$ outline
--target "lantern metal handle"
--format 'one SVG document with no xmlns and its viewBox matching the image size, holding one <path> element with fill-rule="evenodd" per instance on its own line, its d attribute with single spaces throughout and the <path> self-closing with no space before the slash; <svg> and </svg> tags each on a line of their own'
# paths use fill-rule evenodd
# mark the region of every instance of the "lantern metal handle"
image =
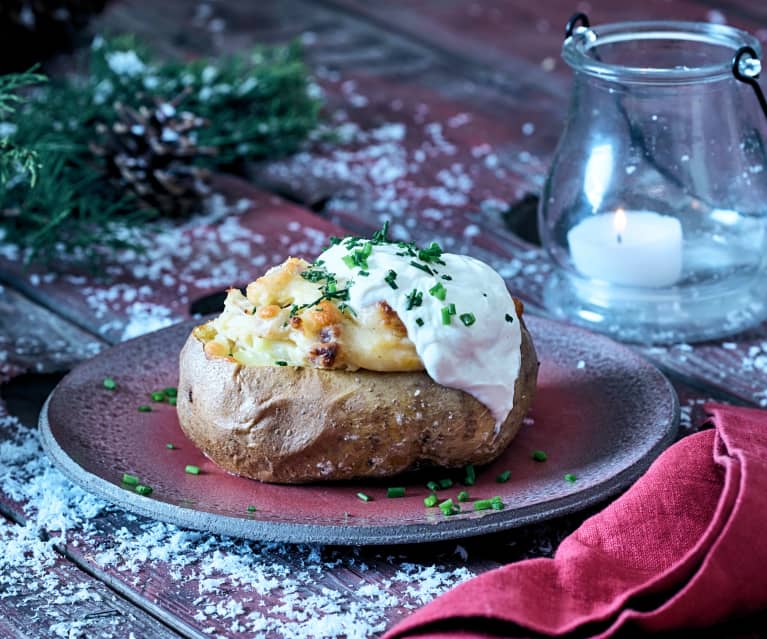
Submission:
<svg viewBox="0 0 767 639">
<path fill-rule="evenodd" d="M 572 36 L 577 26 L 581 26 L 585 28 L 590 28 L 590 22 L 588 17 L 584 12 L 579 12 L 572 15 L 568 21 L 565 28 L 565 37 L 568 38 Z"/>
<path fill-rule="evenodd" d="M 764 114 L 767 119 L 767 99 L 758 81 L 761 71 L 761 63 L 756 51 L 750 46 L 743 46 L 736 51 L 732 63 L 732 73 L 737 80 L 750 85 L 754 91 Z M 566 38 L 572 37 L 577 27 L 590 28 L 590 21 L 587 15 L 581 11 L 572 15 L 566 24 L 565 33 Z"/>
<path fill-rule="evenodd" d="M 767 100 L 761 87 L 758 81 L 761 71 L 761 63 L 755 50 L 749 46 L 742 46 L 736 53 L 733 59 L 732 66 L 732 72 L 735 78 L 741 82 L 748 84 L 752 87 L 755 93 L 765 117 L 767 117 Z M 749 60 L 751 64 L 749 69 L 748 66 Z"/>
</svg>

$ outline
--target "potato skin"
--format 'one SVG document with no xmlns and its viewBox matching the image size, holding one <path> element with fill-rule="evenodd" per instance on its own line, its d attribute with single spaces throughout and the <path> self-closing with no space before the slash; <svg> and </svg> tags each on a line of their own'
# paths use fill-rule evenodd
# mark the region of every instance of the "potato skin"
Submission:
<svg viewBox="0 0 767 639">
<path fill-rule="evenodd" d="M 245 367 L 224 358 L 210 358 L 205 355 L 202 342 L 191 334 L 181 352 L 177 406 L 179 421 L 184 432 L 213 462 L 234 473 L 266 482 L 289 483 L 391 476 L 421 466 L 457 467 L 490 462 L 502 452 L 517 433 L 533 399 L 538 366 L 532 339 L 522 324 L 522 365 L 515 387 L 514 407 L 497 434 L 494 419 L 486 407 L 466 392 L 437 385 L 425 372 L 384 373 L 361 370 L 355 372 L 292 367 Z"/>
</svg>

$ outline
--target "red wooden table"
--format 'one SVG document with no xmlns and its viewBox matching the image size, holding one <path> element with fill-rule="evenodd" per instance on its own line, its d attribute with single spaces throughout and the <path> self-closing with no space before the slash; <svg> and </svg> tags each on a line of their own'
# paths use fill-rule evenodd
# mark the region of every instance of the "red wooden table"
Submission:
<svg viewBox="0 0 767 639">
<path fill-rule="evenodd" d="M 54 469 L 41 452 L 33 426 L 43 393 L 71 366 L 111 344 L 173 323 L 205 309 L 206 297 L 232 285 L 243 285 L 288 254 L 315 256 L 330 233 L 369 232 L 391 217 L 394 235 L 419 241 L 436 239 L 453 252 L 467 252 L 493 264 L 533 312 L 542 312 L 540 286 L 550 269 L 540 248 L 530 242 L 535 200 L 565 116 L 571 74 L 559 58 L 563 24 L 574 9 L 588 10 L 594 22 L 655 18 L 725 21 L 767 38 L 767 5 L 757 1 L 647 0 L 643 3 L 428 0 L 369 3 L 358 0 L 289 0 L 253 3 L 131 0 L 113 3 L 91 30 L 138 32 L 165 56 L 220 54 L 257 44 L 301 37 L 308 61 L 326 97 L 327 117 L 343 134 L 340 144 L 313 143 L 293 158 L 252 167 L 248 181 L 222 177 L 209 215 L 158 234 L 146 256 L 123 255 L 99 277 L 71 270 L 21 270 L 13 247 L 0 247 L 0 379 L 3 402 L 0 411 L 0 637 L 134 637 L 373 636 L 459 581 L 513 560 L 548 555 L 590 512 L 484 538 L 429 545 L 351 548 L 255 543 L 184 530 L 128 514 L 75 488 Z M 711 397 L 756 406 L 767 406 L 767 326 L 721 342 L 642 349 L 673 380 L 682 404 L 682 436 L 699 427 L 702 403 Z M 712 637 L 758 637 L 767 623 L 767 613 L 700 633 Z"/>
</svg>

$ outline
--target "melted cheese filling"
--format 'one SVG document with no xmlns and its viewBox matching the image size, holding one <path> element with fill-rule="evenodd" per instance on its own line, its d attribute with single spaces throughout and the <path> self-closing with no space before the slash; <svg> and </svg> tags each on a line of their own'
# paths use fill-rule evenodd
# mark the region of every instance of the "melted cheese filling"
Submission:
<svg viewBox="0 0 767 639">
<path fill-rule="evenodd" d="M 221 316 L 196 330 L 209 356 L 228 357 L 246 366 L 286 365 L 348 370 L 365 369 L 384 372 L 425 371 L 439 384 L 467 392 L 488 407 L 500 425 L 512 409 L 515 383 L 521 367 L 521 306 L 511 297 L 502 278 L 488 265 L 471 257 L 442 253 L 438 248 L 420 252 L 411 245 L 346 238 L 325 251 L 313 265 L 292 257 L 248 286 L 245 294 L 235 288 L 229 291 Z"/>
</svg>

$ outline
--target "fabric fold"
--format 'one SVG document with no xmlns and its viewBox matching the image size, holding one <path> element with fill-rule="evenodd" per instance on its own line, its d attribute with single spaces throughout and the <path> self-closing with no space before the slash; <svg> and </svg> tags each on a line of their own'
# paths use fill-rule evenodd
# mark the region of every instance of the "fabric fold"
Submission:
<svg viewBox="0 0 767 639">
<path fill-rule="evenodd" d="M 577 632 L 579 636 L 610 637 L 625 626 L 651 631 L 705 627 L 737 615 L 767 608 L 767 534 L 767 413 L 760 410 L 708 405 L 714 428 L 686 437 L 665 451 L 631 489 L 565 539 L 552 559 L 536 559 L 510 564 L 460 585 L 406 619 L 386 634 L 385 639 L 413 636 L 452 637 L 527 636 L 532 633 L 558 637 Z"/>
</svg>

